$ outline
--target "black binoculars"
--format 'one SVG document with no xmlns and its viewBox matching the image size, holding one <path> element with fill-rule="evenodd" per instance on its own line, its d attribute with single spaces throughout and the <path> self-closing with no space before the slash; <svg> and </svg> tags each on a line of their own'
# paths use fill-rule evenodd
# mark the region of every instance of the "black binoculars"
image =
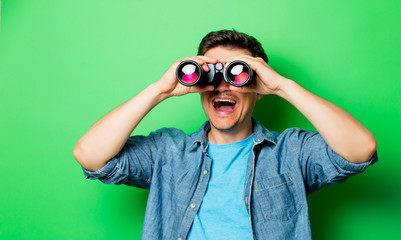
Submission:
<svg viewBox="0 0 401 240">
<path fill-rule="evenodd" d="M 209 72 L 205 72 L 200 65 L 196 62 L 192 60 L 185 60 L 178 65 L 176 72 L 176 76 L 178 80 L 182 85 L 187 86 L 203 86 L 211 84 L 215 86 L 219 84 L 221 79 L 221 75 L 223 75 L 225 81 L 230 84 L 237 87 L 248 85 L 252 82 L 253 78 L 253 72 L 249 65 L 243 61 L 238 60 L 231 62 L 225 69 L 224 66 L 226 64 L 220 62 L 213 64 L 208 63 L 207 65 L 209 68 Z"/>
</svg>

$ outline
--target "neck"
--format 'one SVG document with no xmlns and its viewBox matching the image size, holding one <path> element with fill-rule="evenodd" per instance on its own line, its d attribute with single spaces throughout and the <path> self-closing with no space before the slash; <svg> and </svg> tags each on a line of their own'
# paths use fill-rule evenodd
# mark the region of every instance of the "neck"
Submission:
<svg viewBox="0 0 401 240">
<path fill-rule="evenodd" d="M 247 138 L 252 134 L 253 130 L 252 121 L 248 122 L 250 123 L 243 126 L 231 129 L 219 129 L 215 128 L 211 123 L 211 128 L 207 135 L 208 139 L 208 141 L 214 144 L 226 144 L 236 142 L 243 140 Z"/>
</svg>

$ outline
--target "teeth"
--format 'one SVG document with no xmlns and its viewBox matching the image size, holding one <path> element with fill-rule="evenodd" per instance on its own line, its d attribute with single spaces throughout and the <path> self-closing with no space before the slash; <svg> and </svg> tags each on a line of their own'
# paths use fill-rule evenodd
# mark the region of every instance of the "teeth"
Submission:
<svg viewBox="0 0 401 240">
<path fill-rule="evenodd" d="M 216 99 L 213 101 L 218 102 L 226 102 L 230 103 L 235 104 L 235 101 L 230 99 Z"/>
</svg>

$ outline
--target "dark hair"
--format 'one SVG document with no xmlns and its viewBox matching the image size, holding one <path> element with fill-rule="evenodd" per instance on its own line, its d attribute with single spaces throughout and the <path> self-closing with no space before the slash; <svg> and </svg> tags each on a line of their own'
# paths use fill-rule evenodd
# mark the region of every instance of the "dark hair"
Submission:
<svg viewBox="0 0 401 240">
<path fill-rule="evenodd" d="M 253 37 L 235 30 L 221 30 L 219 31 L 211 32 L 206 35 L 202 40 L 199 46 L 198 51 L 198 55 L 203 55 L 209 50 L 215 47 L 219 46 L 236 48 L 245 49 L 250 51 L 253 57 L 261 57 L 267 64 L 268 58 L 261 44 L 258 40 Z"/>
</svg>

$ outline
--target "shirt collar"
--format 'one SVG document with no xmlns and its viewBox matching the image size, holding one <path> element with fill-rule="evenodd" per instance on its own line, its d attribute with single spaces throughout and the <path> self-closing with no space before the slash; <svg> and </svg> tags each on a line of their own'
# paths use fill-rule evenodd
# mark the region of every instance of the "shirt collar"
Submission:
<svg viewBox="0 0 401 240">
<path fill-rule="evenodd" d="M 252 118 L 254 136 L 254 144 L 257 145 L 262 143 L 265 141 L 269 142 L 273 144 L 276 144 L 277 139 L 275 134 L 267 129 L 256 120 Z M 207 121 L 199 128 L 198 132 L 194 133 L 192 139 L 193 137 L 193 144 L 191 145 L 193 149 L 194 148 L 199 144 L 203 152 L 206 152 L 207 150 L 208 145 L 207 134 L 210 130 L 210 125 L 209 121 Z"/>
</svg>

